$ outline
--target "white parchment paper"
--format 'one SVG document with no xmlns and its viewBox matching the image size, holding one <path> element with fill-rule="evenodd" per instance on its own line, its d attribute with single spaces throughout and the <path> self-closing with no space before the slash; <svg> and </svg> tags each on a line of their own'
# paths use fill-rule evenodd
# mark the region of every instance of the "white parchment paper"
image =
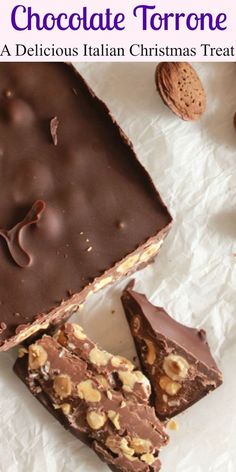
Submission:
<svg viewBox="0 0 236 472">
<path fill-rule="evenodd" d="M 212 349 L 224 373 L 225 385 L 178 417 L 179 431 L 172 432 L 170 445 L 162 452 L 163 472 L 236 472 L 236 346 L 236 259 L 233 255 L 236 250 L 236 133 L 233 126 L 233 116 L 236 109 L 236 65 L 223 63 L 196 64 L 207 92 L 208 101 L 207 110 L 203 118 L 197 123 L 185 123 L 173 115 L 162 103 L 155 90 L 154 79 L 155 63 L 111 63 L 107 64 L 77 64 L 78 68 L 94 89 L 107 103 L 118 121 L 132 140 L 140 159 L 150 173 L 174 217 L 174 226 L 156 262 L 136 276 L 136 289 L 146 293 L 154 303 L 164 306 L 176 319 L 189 325 L 206 328 Z M 109 471 L 95 455 L 58 424 L 31 395 L 12 372 L 11 368 L 17 351 L 0 354 L 0 472 L 82 472 Z M 124 354 L 132 358 L 135 352 L 119 299 L 125 281 L 91 298 L 78 319 L 90 336 L 111 352 Z"/>
</svg>

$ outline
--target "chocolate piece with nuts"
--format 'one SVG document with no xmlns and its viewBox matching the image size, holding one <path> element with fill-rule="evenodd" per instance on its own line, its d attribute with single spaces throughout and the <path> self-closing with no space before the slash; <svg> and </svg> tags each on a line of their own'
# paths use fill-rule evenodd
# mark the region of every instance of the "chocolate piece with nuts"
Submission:
<svg viewBox="0 0 236 472">
<path fill-rule="evenodd" d="M 103 350 L 87 337 L 83 330 L 79 325 L 75 324 L 66 323 L 54 336 L 58 343 L 73 353 L 77 355 L 87 363 L 88 367 L 96 377 L 97 381 L 102 384 L 102 385 L 107 392 L 107 396 L 111 395 L 111 389 L 121 388 L 125 397 L 135 396 L 142 401 L 148 402 L 151 392 L 151 384 L 141 371 L 136 371 L 134 364 L 124 357 L 111 355 L 111 354 Z"/>
<path fill-rule="evenodd" d="M 106 383 L 100 381 L 99 375 L 106 377 L 106 372 L 98 374 L 92 362 L 87 362 L 84 358 L 80 357 L 79 350 L 66 346 L 62 338 L 66 333 L 71 338 L 69 344 L 76 339 L 83 341 L 88 341 L 80 327 L 75 328 L 75 325 L 66 325 L 58 335 L 58 340 L 46 335 L 28 348 L 20 351 L 20 356 L 15 363 L 14 370 L 34 395 L 61 423 L 65 428 L 70 430 L 75 436 L 87 444 L 109 465 L 112 470 L 124 472 L 130 471 L 151 472 L 158 472 L 160 468 L 159 452 L 161 447 L 167 444 L 168 437 L 164 430 L 162 423 L 157 419 L 154 409 L 147 404 L 147 398 L 142 399 L 140 395 L 125 396 L 122 386 L 115 384 L 115 390 L 111 381 L 108 389 Z M 108 364 L 113 357 L 107 353 L 105 357 L 98 355 L 93 357 L 93 361 L 99 358 L 105 369 L 105 359 Z M 124 368 L 121 372 L 128 373 L 128 369 Z"/>
<path fill-rule="evenodd" d="M 188 408 L 222 383 L 222 375 L 211 354 L 206 338 L 205 331 L 187 327 L 177 322 L 166 313 L 164 309 L 152 305 L 145 296 L 134 291 L 130 284 L 123 293 L 122 300 L 127 318 L 144 372 L 150 380 L 153 388 L 155 407 L 158 417 L 163 420 L 173 416 Z"/>
<path fill-rule="evenodd" d="M 200 118 L 204 112 L 206 107 L 206 95 L 200 79 L 196 71 L 189 63 L 183 62 L 178 63 L 170 62 L 163 62 L 158 65 L 156 69 L 156 85 L 162 99 L 167 106 L 177 115 L 184 120 L 189 121 L 194 121 Z"/>
</svg>

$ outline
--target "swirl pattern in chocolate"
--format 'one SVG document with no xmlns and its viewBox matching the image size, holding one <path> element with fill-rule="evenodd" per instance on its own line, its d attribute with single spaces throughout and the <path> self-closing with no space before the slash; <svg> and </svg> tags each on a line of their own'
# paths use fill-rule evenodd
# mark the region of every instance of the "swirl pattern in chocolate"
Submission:
<svg viewBox="0 0 236 472">
<path fill-rule="evenodd" d="M 38 223 L 45 208 L 45 203 L 42 201 L 36 201 L 31 208 L 24 219 L 15 225 L 12 229 L 8 230 L 0 229 L 0 234 L 5 240 L 12 258 L 18 266 L 23 268 L 29 266 L 32 261 L 32 257 L 22 245 L 24 233 L 28 226 Z"/>
</svg>

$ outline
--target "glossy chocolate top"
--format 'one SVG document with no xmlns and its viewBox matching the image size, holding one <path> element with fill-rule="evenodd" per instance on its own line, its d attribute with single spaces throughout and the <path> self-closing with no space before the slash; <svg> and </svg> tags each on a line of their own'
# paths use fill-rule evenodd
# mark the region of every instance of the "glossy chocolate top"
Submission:
<svg viewBox="0 0 236 472">
<path fill-rule="evenodd" d="M 135 292 L 131 287 L 127 287 L 123 294 L 122 300 L 125 310 L 129 311 L 132 315 L 140 314 L 144 317 L 153 331 L 153 332 L 161 335 L 165 338 L 172 341 L 183 349 L 188 352 L 198 360 L 202 362 L 209 367 L 218 371 L 217 365 L 211 354 L 209 346 L 207 342 L 206 334 L 204 330 L 199 330 L 182 325 L 169 316 L 163 308 L 157 307 L 150 303 L 145 295 Z"/>
<path fill-rule="evenodd" d="M 0 344 L 14 334 L 19 325 L 31 322 L 36 315 L 47 312 L 73 293 L 79 292 L 85 286 L 170 223 L 171 218 L 147 174 L 137 160 L 132 148 L 110 116 L 106 106 L 93 95 L 83 80 L 71 66 L 61 63 L 1 63 L 0 68 L 0 303 Z"/>
</svg>

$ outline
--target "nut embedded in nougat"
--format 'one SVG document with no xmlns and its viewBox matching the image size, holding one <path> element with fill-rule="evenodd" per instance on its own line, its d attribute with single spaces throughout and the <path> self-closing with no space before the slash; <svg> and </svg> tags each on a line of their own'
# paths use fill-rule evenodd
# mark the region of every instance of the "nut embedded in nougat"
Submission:
<svg viewBox="0 0 236 472">
<path fill-rule="evenodd" d="M 119 421 L 120 417 L 119 413 L 115 412 L 117 411 L 109 410 L 108 413 L 108 417 L 113 424 L 117 430 L 120 430 L 120 423 Z"/>
<path fill-rule="evenodd" d="M 135 438 L 132 438 L 130 443 L 136 454 L 141 454 L 150 453 L 150 452 L 153 448 L 153 447 L 150 441 L 137 437 L 133 437 Z"/>
<path fill-rule="evenodd" d="M 111 360 L 111 363 L 113 367 L 118 368 L 122 367 L 126 369 L 131 371 L 134 369 L 134 365 L 132 362 L 125 358 L 121 356 L 113 356 Z"/>
<path fill-rule="evenodd" d="M 73 333 L 75 337 L 79 340 L 83 340 L 82 341 L 86 339 L 87 337 L 84 332 L 83 328 L 79 325 L 75 324 L 72 324 L 73 329 Z"/>
<path fill-rule="evenodd" d="M 67 375 L 62 375 L 62 374 L 56 376 L 53 383 L 53 388 L 55 392 L 59 397 L 61 399 L 63 399 L 69 396 L 71 396 L 70 395 L 72 391 L 72 385 L 70 377 Z"/>
<path fill-rule="evenodd" d="M 155 461 L 156 459 L 153 454 L 148 453 L 146 454 L 145 454 L 141 456 L 141 460 L 151 466 Z"/>
<path fill-rule="evenodd" d="M 92 402 L 97 403 L 95 402 L 100 402 L 101 398 L 101 394 L 98 390 L 94 388 L 92 380 L 86 380 L 77 385 L 77 390 L 79 398 L 86 401 L 87 402 Z"/>
<path fill-rule="evenodd" d="M 100 367 L 101 366 L 106 366 L 111 358 L 113 356 L 105 351 L 100 350 L 99 348 L 95 347 L 90 351 L 89 358 L 90 362 L 95 365 Z"/>
<path fill-rule="evenodd" d="M 162 376 L 159 381 L 159 384 L 161 388 L 166 394 L 170 396 L 174 396 L 178 393 L 182 386 L 181 384 L 176 382 L 172 380 L 168 377 L 166 376 Z"/>
<path fill-rule="evenodd" d="M 39 368 L 44 366 L 47 361 L 48 357 L 46 350 L 41 346 L 38 344 L 32 344 L 29 348 L 29 361 L 28 359 L 29 364 L 29 368 L 33 370 L 39 369 Z"/>
<path fill-rule="evenodd" d="M 156 359 L 156 352 L 155 347 L 152 341 L 148 339 L 145 338 L 144 341 L 147 347 L 147 351 L 146 360 L 147 364 L 151 365 L 151 367 L 154 363 Z"/>
<path fill-rule="evenodd" d="M 102 428 L 105 424 L 107 420 L 107 417 L 105 413 L 104 412 L 90 411 L 89 411 L 86 416 L 86 418 L 87 422 L 91 429 L 96 430 L 98 430 Z"/>
<path fill-rule="evenodd" d="M 133 393 L 136 384 L 140 384 L 143 388 L 147 395 L 148 396 L 149 396 L 151 392 L 151 388 L 149 380 L 140 371 L 136 371 L 132 372 L 128 371 L 120 371 L 119 370 L 118 375 L 119 378 L 122 383 L 122 388 L 125 392 L 129 393 Z"/>
<path fill-rule="evenodd" d="M 170 355 L 164 358 L 163 365 L 163 369 L 167 376 L 171 378 L 172 380 L 176 381 L 180 381 L 186 379 L 188 376 L 189 367 L 190 367 L 186 359 L 185 360 L 182 356 L 171 354 Z"/>
</svg>

